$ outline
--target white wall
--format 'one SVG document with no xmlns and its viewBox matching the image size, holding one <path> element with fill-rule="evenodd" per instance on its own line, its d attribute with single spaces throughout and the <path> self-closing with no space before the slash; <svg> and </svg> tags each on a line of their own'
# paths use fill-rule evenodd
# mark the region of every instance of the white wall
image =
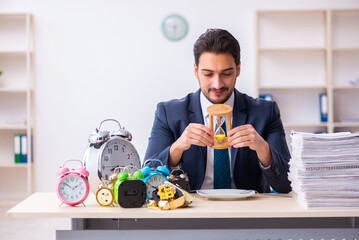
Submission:
<svg viewBox="0 0 359 240">
<path fill-rule="evenodd" d="M 261 9 L 324 9 L 359 8 L 359 0 L 304 0 L 300 1 L 272 0 L 225 0 L 221 1 L 211 0 L 182 1 L 166 0 L 134 0 L 130 1 L 110 0 L 58 0 L 54 1 L 36 0 L 0 0 L 0 12 L 28 12 L 34 15 L 35 33 L 35 124 L 34 129 L 35 191 L 53 191 L 56 179 L 55 172 L 65 159 L 81 159 L 87 144 L 87 137 L 104 118 L 115 118 L 132 133 L 134 145 L 143 159 L 153 120 L 155 108 L 158 102 L 181 97 L 198 89 L 198 84 L 193 73 L 193 45 L 198 36 L 208 28 L 224 28 L 230 31 L 240 42 L 242 49 L 242 71 L 237 83 L 238 89 L 251 95 L 255 92 L 254 85 L 254 11 Z M 184 16 L 190 25 L 188 35 L 180 42 L 170 42 L 161 34 L 161 21 L 170 13 L 178 13 Z M 107 125 L 110 130 L 115 125 Z"/>
</svg>

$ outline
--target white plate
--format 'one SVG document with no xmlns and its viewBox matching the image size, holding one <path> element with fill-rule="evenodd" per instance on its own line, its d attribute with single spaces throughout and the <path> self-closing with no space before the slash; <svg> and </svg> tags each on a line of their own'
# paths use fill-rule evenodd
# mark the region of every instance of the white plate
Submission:
<svg viewBox="0 0 359 240">
<path fill-rule="evenodd" d="M 209 189 L 207 190 L 198 190 L 197 192 L 199 195 L 208 199 L 219 200 L 232 200 L 246 198 L 251 196 L 255 194 L 255 190 L 232 189 Z"/>
</svg>

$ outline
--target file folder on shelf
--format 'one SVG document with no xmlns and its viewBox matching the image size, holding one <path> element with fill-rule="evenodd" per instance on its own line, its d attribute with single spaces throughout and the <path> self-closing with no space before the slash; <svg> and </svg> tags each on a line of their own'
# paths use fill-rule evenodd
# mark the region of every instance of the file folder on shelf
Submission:
<svg viewBox="0 0 359 240">
<path fill-rule="evenodd" d="M 264 93 L 266 94 L 261 94 L 260 93 L 259 98 L 269 101 L 272 101 L 273 99 L 273 98 L 272 94 L 268 93 Z"/>
<path fill-rule="evenodd" d="M 15 134 L 14 137 L 14 160 L 15 164 L 22 163 L 27 163 L 28 161 L 28 148 L 27 135 L 25 134 Z"/>
<path fill-rule="evenodd" d="M 19 134 L 15 134 L 14 137 L 14 162 L 17 163 L 21 163 L 21 135 Z"/>
<path fill-rule="evenodd" d="M 319 95 L 320 103 L 320 118 L 321 122 L 327 122 L 328 120 L 328 102 L 327 95 L 326 93 L 322 93 Z"/>
<path fill-rule="evenodd" d="M 23 163 L 27 163 L 27 144 L 28 146 L 27 141 L 27 135 L 21 135 L 21 162 Z"/>
</svg>

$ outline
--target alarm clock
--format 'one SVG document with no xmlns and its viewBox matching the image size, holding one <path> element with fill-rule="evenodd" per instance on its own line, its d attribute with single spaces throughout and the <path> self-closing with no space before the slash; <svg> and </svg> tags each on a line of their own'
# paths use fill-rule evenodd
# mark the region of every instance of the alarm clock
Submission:
<svg viewBox="0 0 359 240">
<path fill-rule="evenodd" d="M 64 162 L 62 167 L 57 171 L 56 176 L 60 177 L 57 183 L 56 189 L 57 195 L 62 202 L 60 206 L 64 203 L 68 205 L 73 206 L 77 205 L 81 203 L 85 206 L 83 202 L 84 202 L 87 197 L 89 193 L 89 185 L 87 177 L 89 176 L 89 172 L 84 168 L 82 162 L 79 160 L 68 160 Z M 72 161 L 81 163 L 81 167 L 76 169 L 70 169 L 64 166 L 66 163 Z"/>
<path fill-rule="evenodd" d="M 186 191 L 189 192 L 191 191 L 189 183 L 189 179 L 187 174 L 181 169 L 173 169 L 169 177 L 168 178 L 170 182 L 176 185 L 176 184 Z"/>
<path fill-rule="evenodd" d="M 167 177 L 170 173 L 169 169 L 164 166 L 163 165 L 161 161 L 157 159 L 148 159 L 144 164 L 145 167 L 139 170 L 143 173 L 144 177 L 142 180 L 145 182 L 146 186 L 146 191 L 147 199 L 153 199 L 153 194 L 158 188 L 160 186 L 167 180 L 166 176 Z M 151 161 L 158 161 L 161 165 L 154 169 L 147 166 L 146 165 L 146 164 Z"/>
<path fill-rule="evenodd" d="M 114 200 L 117 204 L 118 202 L 118 188 L 121 182 L 129 178 L 129 169 L 128 167 L 116 167 L 114 171 L 119 170 L 120 170 L 118 174 L 116 174 L 116 176 L 114 180 L 114 183 L 112 187 L 114 196 Z M 124 172 L 124 170 L 127 170 L 128 172 Z"/>
<path fill-rule="evenodd" d="M 180 207 L 185 207 L 189 206 L 192 202 L 193 198 L 188 192 L 184 190 L 180 187 L 179 186 L 167 181 L 165 181 L 163 185 L 159 186 L 157 194 L 158 196 L 157 200 L 149 200 L 147 204 L 147 208 L 152 209 L 169 210 L 174 209 Z"/>
<path fill-rule="evenodd" d="M 108 187 L 105 183 L 101 183 L 98 190 L 96 193 L 96 201 L 102 206 L 107 207 L 113 205 L 114 198 L 113 196 L 113 192 L 112 188 Z"/>
<path fill-rule="evenodd" d="M 101 182 L 108 184 L 110 180 L 109 179 L 114 169 L 119 166 L 123 167 L 128 166 L 135 166 L 138 170 L 141 166 L 139 156 L 134 146 L 131 144 L 132 136 L 130 132 L 121 127 L 120 123 L 116 120 L 112 119 L 106 119 L 101 122 L 99 126 L 89 137 L 89 144 L 85 152 L 83 160 L 84 165 L 90 174 L 89 179 L 90 188 L 93 193 L 96 193 Z M 112 121 L 118 124 L 119 128 L 112 131 L 101 130 L 102 123 Z"/>
<path fill-rule="evenodd" d="M 102 181 L 98 188 L 98 190 L 96 193 L 96 199 L 98 203 L 102 206 L 106 207 L 109 206 L 114 205 L 114 201 L 113 188 L 114 185 L 117 180 L 117 175 L 119 174 L 115 171 L 119 168 L 115 168 L 112 175 L 109 178 L 110 183 L 107 184 Z"/>
<path fill-rule="evenodd" d="M 163 200 L 172 201 L 175 199 L 176 189 L 174 186 L 174 185 L 169 184 L 165 184 L 160 186 L 159 185 L 157 195 L 159 195 L 159 199 L 163 201 Z"/>
<path fill-rule="evenodd" d="M 117 180 L 114 186 L 114 196 L 115 200 L 121 207 L 125 208 L 129 208 L 142 207 L 146 200 L 146 186 L 144 182 L 139 179 L 144 177 L 141 171 L 137 171 L 132 174 L 128 174 L 127 172 L 122 172 L 118 174 Z"/>
</svg>

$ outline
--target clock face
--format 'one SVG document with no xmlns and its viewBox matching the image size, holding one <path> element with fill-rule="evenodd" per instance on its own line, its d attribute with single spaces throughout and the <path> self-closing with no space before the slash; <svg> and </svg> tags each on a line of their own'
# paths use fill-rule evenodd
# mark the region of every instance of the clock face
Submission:
<svg viewBox="0 0 359 240">
<path fill-rule="evenodd" d="M 79 202 L 85 197 L 86 191 L 86 185 L 84 181 L 81 177 L 72 175 L 68 175 L 70 176 L 65 176 L 61 181 L 58 188 L 59 192 L 60 195 L 63 200 L 68 202 L 71 203 Z"/>
<path fill-rule="evenodd" d="M 96 199 L 98 203 L 102 206 L 110 206 L 113 202 L 113 195 L 110 189 L 106 188 L 100 188 L 96 194 Z"/>
<path fill-rule="evenodd" d="M 186 21 L 182 16 L 178 15 L 170 15 L 163 20 L 162 27 L 162 31 L 165 36 L 169 39 L 175 41 L 179 40 L 185 37 L 186 33 L 187 35 L 188 26 Z"/>
<path fill-rule="evenodd" d="M 131 172 L 137 171 L 141 167 L 140 162 L 137 151 L 132 144 L 128 141 L 119 137 L 115 137 L 107 142 L 104 146 L 100 158 L 99 165 L 100 163 L 99 170 L 99 177 L 105 181 L 109 181 L 109 178 L 113 172 L 114 169 L 119 166 L 125 167 L 126 166 L 134 166 L 135 168 L 128 170 Z"/>
<path fill-rule="evenodd" d="M 148 198 L 152 198 L 152 194 L 160 185 L 164 184 L 165 180 L 166 182 L 167 180 L 164 176 L 157 174 L 153 174 L 147 179 L 146 184 L 146 193 L 148 197 Z"/>
</svg>

